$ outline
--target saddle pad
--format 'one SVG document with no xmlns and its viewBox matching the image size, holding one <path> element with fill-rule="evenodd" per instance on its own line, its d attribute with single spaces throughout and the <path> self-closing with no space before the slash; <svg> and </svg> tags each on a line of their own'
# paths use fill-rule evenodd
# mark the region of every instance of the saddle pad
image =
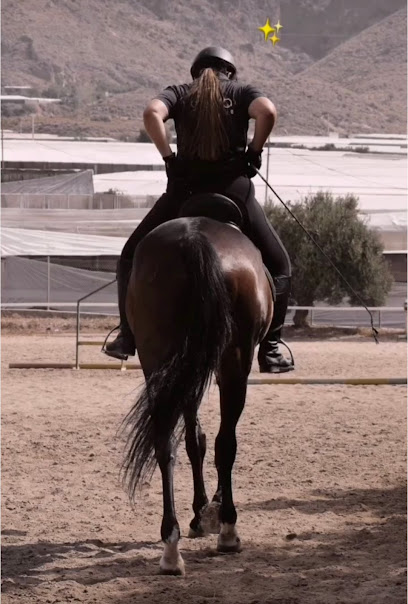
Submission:
<svg viewBox="0 0 408 604">
<path fill-rule="evenodd" d="M 264 268 L 265 274 L 267 278 L 271 288 L 273 301 L 275 304 L 276 300 L 276 288 L 272 277 L 269 271 L 265 265 L 264 264 Z"/>
</svg>

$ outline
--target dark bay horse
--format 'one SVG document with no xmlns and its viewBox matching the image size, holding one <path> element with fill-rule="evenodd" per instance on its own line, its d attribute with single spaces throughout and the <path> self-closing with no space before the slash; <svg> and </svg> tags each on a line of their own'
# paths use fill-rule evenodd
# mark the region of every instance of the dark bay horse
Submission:
<svg viewBox="0 0 408 604">
<path fill-rule="evenodd" d="M 190 524 L 190 538 L 204 535 L 206 511 L 217 509 L 218 552 L 238 552 L 241 548 L 236 526 L 237 514 L 233 501 L 231 475 L 236 453 L 236 426 L 245 404 L 247 384 L 255 347 L 264 338 L 272 318 L 273 302 L 271 288 L 265 274 L 260 253 L 246 236 L 235 227 L 206 217 L 183 217 L 168 222 L 154 229 L 138 246 L 129 283 L 126 308 L 146 382 L 146 387 L 124 421 L 128 431 L 128 441 L 124 465 L 124 475 L 132 497 L 138 484 L 150 475 L 157 462 L 161 470 L 164 508 L 161 530 L 164 549 L 159 568 L 163 574 L 184 574 L 184 563 L 178 549 L 180 530 L 175 511 L 173 485 L 173 474 L 177 445 L 184 432 L 187 452 L 192 468 L 194 488 L 193 518 Z M 208 503 L 203 476 L 203 462 L 206 449 L 206 439 L 199 422 L 198 411 L 204 392 L 214 372 L 220 390 L 221 422 L 215 445 L 215 462 L 218 474 L 218 485 L 212 504 Z"/>
</svg>

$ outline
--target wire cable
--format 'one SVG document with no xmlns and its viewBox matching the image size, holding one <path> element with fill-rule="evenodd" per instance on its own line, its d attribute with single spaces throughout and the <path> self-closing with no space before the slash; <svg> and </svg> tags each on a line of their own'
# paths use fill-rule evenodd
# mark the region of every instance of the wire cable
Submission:
<svg viewBox="0 0 408 604">
<path fill-rule="evenodd" d="M 342 273 L 317 242 L 287 205 L 276 192 L 266 179 L 265 179 L 257 168 L 253 166 L 255 168 L 256 172 L 278 199 L 306 234 L 312 242 L 320 251 L 351 291 L 361 303 L 370 316 L 371 327 L 374 339 L 377 344 L 379 343 L 378 336 L 378 330 L 374 327 L 374 323 L 372 314 L 362 299 Z"/>
</svg>

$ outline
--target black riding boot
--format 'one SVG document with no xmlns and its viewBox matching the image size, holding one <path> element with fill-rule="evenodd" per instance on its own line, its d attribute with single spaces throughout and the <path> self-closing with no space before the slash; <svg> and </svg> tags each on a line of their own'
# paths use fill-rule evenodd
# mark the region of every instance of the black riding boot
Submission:
<svg viewBox="0 0 408 604">
<path fill-rule="evenodd" d="M 128 356 L 134 356 L 136 351 L 135 346 L 134 337 L 127 320 L 126 313 L 126 297 L 128 282 L 131 270 L 131 264 L 119 260 L 117 266 L 118 301 L 120 319 L 119 332 L 116 338 L 110 343 L 106 344 L 103 350 L 107 355 L 122 360 L 127 360 Z"/>
<path fill-rule="evenodd" d="M 290 360 L 286 359 L 279 351 L 279 344 L 281 341 L 281 331 L 286 315 L 289 299 L 291 278 L 286 276 L 280 276 L 274 278 L 276 290 L 276 300 L 274 306 L 274 313 L 270 328 L 264 339 L 260 344 L 258 354 L 258 359 L 260 372 L 265 373 L 282 373 L 294 370 L 294 363 L 292 354 Z"/>
</svg>

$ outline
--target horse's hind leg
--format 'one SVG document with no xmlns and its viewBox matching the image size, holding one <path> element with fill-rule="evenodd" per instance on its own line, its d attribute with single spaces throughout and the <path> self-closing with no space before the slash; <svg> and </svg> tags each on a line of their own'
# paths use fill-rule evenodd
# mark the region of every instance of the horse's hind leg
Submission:
<svg viewBox="0 0 408 604">
<path fill-rule="evenodd" d="M 163 503 L 163 516 L 161 528 L 161 536 L 164 543 L 164 549 L 162 557 L 160 561 L 160 570 L 161 574 L 177 575 L 183 575 L 185 572 L 183 560 L 178 549 L 178 544 L 180 537 L 180 531 L 178 522 L 176 517 L 174 499 L 173 477 L 176 453 L 173 441 L 169 439 L 165 442 L 158 438 L 155 444 L 156 456 L 162 475 Z"/>
<path fill-rule="evenodd" d="M 206 435 L 202 432 L 200 423 L 196 413 L 186 413 L 184 417 L 186 430 L 186 449 L 191 464 L 193 476 L 194 490 L 193 510 L 195 515 L 190 524 L 189 535 L 191 538 L 203 536 L 204 532 L 201 523 L 201 515 L 204 507 L 208 504 L 208 500 L 205 489 L 203 474 L 203 463 L 206 451 Z"/>
<path fill-rule="evenodd" d="M 247 362 L 245 362 L 243 351 L 238 349 L 225 352 L 220 372 L 218 378 L 220 393 L 221 415 L 221 422 L 215 445 L 215 461 L 218 473 L 219 485 L 221 492 L 221 504 L 219 512 L 219 518 L 221 526 L 218 538 L 217 550 L 223 552 L 241 552 L 241 543 L 236 528 L 237 515 L 233 500 L 232 489 L 232 470 L 235 459 L 237 446 L 236 435 L 236 427 L 245 404 L 247 384 L 247 378 L 250 366 L 249 357 L 252 361 L 252 356 L 248 355 Z"/>
</svg>

